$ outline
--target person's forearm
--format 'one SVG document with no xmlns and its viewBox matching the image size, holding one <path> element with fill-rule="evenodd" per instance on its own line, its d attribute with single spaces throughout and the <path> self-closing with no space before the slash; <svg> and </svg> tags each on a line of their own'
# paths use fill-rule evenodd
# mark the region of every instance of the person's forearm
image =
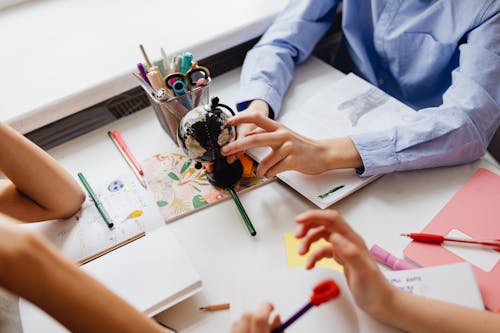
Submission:
<svg viewBox="0 0 500 333">
<path fill-rule="evenodd" d="M 21 192 L 32 200 L 36 205 L 40 206 L 41 210 L 33 209 L 26 209 L 29 204 L 28 199 L 22 196 L 16 197 L 13 186 L 3 186 L 3 195 L 12 201 L 2 207 L 3 211 L 22 220 L 31 221 L 68 217 L 75 213 L 81 205 L 85 197 L 82 190 L 74 178 L 70 175 L 51 157 L 40 148 L 20 134 L 0 121 L 0 171 L 6 175 L 14 185 L 16 190 Z M 20 202 L 22 207 L 16 210 L 16 200 Z"/>
<path fill-rule="evenodd" d="M 374 317 L 381 321 L 409 332 L 419 333 L 420 332 L 431 332 L 438 331 L 442 333 L 479 332 L 485 333 L 492 332 L 500 332 L 500 315 L 491 312 L 469 308 L 416 295 L 397 290 L 394 295 L 390 304 L 385 310 Z"/>
<path fill-rule="evenodd" d="M 3 274 L 0 281 L 5 288 L 37 305 L 73 332 L 161 332 L 160 328 L 151 320 L 68 261 L 62 257 L 36 236 L 28 236 L 21 249 L 10 256 L 8 274 Z"/>
</svg>

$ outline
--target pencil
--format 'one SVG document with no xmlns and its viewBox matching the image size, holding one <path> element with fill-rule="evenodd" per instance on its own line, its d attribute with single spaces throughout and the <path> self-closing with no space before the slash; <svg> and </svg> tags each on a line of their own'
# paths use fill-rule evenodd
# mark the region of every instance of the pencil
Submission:
<svg viewBox="0 0 500 333">
<path fill-rule="evenodd" d="M 143 56 L 145 61 L 148 68 L 148 70 L 154 66 L 152 64 L 148 57 L 143 45 L 141 44 L 140 43 L 139 47 Z"/>
<path fill-rule="evenodd" d="M 142 232 L 132 237 L 114 245 L 97 253 L 86 258 L 80 260 L 77 264 L 79 265 L 83 265 L 106 254 L 114 250 L 140 238 L 144 236 L 145 236 L 145 232 Z"/>
<path fill-rule="evenodd" d="M 114 227 L 112 221 L 104 207 L 102 203 L 97 196 L 84 176 L 81 172 L 80 173 L 79 171 L 78 176 L 84 187 L 90 196 L 96 207 L 98 211 L 107 225 L 110 229 Z"/>
<path fill-rule="evenodd" d="M 139 164 L 128 147 L 118 131 L 114 130 L 112 131 L 108 131 L 108 135 L 124 159 L 131 169 L 138 180 L 144 188 L 148 188 L 143 178 L 143 171 Z"/>
<path fill-rule="evenodd" d="M 240 213 L 251 236 L 255 236 L 256 235 L 256 231 L 245 210 L 236 193 L 232 187 L 228 189 Z"/>
<path fill-rule="evenodd" d="M 229 309 L 230 307 L 230 303 L 223 303 L 219 304 L 215 304 L 202 307 L 198 308 L 201 310 L 208 311 L 213 311 Z"/>
</svg>

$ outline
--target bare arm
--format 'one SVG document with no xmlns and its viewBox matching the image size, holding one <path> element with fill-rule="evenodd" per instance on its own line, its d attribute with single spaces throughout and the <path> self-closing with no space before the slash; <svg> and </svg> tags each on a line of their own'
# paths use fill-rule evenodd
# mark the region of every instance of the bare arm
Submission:
<svg viewBox="0 0 500 333">
<path fill-rule="evenodd" d="M 4 123 L 0 123 L 0 171 L 10 180 L 0 180 L 0 212 L 24 221 L 38 221 L 68 217 L 74 214 L 80 207 L 85 197 L 84 193 L 76 181 L 50 156 L 40 148 Z"/>
<path fill-rule="evenodd" d="M 389 307 L 378 316 L 379 320 L 383 321 L 389 324 L 411 332 L 430 332 L 438 330 L 443 333 L 474 332 L 500 332 L 500 315 L 494 313 L 489 311 L 481 311 L 449 303 L 407 293 L 400 290 L 396 290 L 393 300 Z"/>
<path fill-rule="evenodd" d="M 102 285 L 93 279 L 77 267 L 62 257 L 49 245 L 35 235 L 8 222 L 16 221 L 0 213 L 0 285 L 15 294 L 19 295 L 37 305 L 73 332 L 162 332 L 159 326 Z"/>
<path fill-rule="evenodd" d="M 404 292 L 389 284 L 378 268 L 362 238 L 354 232 L 341 216 L 336 211 L 311 211 L 300 215 L 295 219 L 301 227 L 296 236 L 303 239 L 299 253 L 306 253 L 311 243 L 321 238 L 329 241 L 328 245 L 315 251 L 309 256 L 307 265 L 310 270 L 318 260 L 326 257 L 333 258 L 344 265 L 344 270 L 349 286 L 358 306 L 366 312 L 382 322 L 399 328 L 409 332 L 451 332 L 455 333 L 466 332 L 500 332 L 500 315 L 491 312 L 477 310 Z"/>
</svg>

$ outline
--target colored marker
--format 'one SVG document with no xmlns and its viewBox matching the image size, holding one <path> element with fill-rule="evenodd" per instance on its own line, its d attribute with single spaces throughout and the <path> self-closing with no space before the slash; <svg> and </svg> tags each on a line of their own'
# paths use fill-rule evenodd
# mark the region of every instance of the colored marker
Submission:
<svg viewBox="0 0 500 333">
<path fill-rule="evenodd" d="M 191 53 L 187 52 L 185 52 L 182 57 L 180 72 L 184 74 L 188 72 L 192 65 L 193 56 Z"/>
<path fill-rule="evenodd" d="M 398 258 L 376 244 L 371 247 L 370 251 L 376 261 L 384 265 L 385 265 L 394 270 L 400 270 L 413 269 L 418 267 L 402 259 Z"/>
<path fill-rule="evenodd" d="M 137 66 L 138 69 L 141 76 L 143 80 L 149 84 L 151 84 L 147 76 L 147 73 L 142 63 L 138 63 Z"/>
<path fill-rule="evenodd" d="M 236 193 L 232 187 L 231 186 L 228 190 L 232 197 L 238 209 L 251 236 L 255 236 L 257 234 L 255 229 L 243 206 Z"/>
<path fill-rule="evenodd" d="M 163 48 L 160 49 L 160 50 L 164 66 L 167 71 L 167 74 L 170 74 L 174 72 L 175 71 L 173 67 L 173 65 L 168 56 Z"/>
<path fill-rule="evenodd" d="M 77 175 L 94 203 L 98 211 L 107 225 L 110 229 L 113 228 L 113 224 L 111 219 L 108 214 L 103 205 L 84 176 L 80 171 Z"/>
<path fill-rule="evenodd" d="M 197 80 L 196 84 L 195 89 L 192 90 L 193 94 L 194 94 L 194 98 L 193 102 L 195 107 L 199 105 L 202 96 L 204 91 L 203 87 L 207 85 L 207 81 L 205 78 L 201 78 Z"/>
<path fill-rule="evenodd" d="M 190 98 L 186 93 L 186 85 L 182 80 L 178 80 L 172 85 L 172 89 L 176 96 L 180 96 L 179 97 L 183 105 L 190 111 L 193 107 Z"/>
<path fill-rule="evenodd" d="M 148 78 L 150 83 L 154 90 L 158 90 L 162 88 L 166 88 L 166 87 L 161 74 L 157 66 L 154 66 L 147 74 L 147 78 Z"/>
<path fill-rule="evenodd" d="M 281 333 L 287 328 L 295 321 L 306 312 L 313 306 L 318 306 L 335 298 L 340 294 L 340 290 L 334 281 L 330 279 L 328 279 L 316 285 L 313 290 L 313 294 L 310 298 L 310 301 L 302 308 L 285 322 L 270 332 L 275 333 Z"/>
</svg>

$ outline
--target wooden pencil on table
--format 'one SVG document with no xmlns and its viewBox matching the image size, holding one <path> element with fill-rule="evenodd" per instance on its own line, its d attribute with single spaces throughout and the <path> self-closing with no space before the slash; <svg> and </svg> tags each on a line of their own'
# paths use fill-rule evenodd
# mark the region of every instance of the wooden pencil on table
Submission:
<svg viewBox="0 0 500 333">
<path fill-rule="evenodd" d="M 206 311 L 215 311 L 229 309 L 230 307 L 230 303 L 220 303 L 222 304 L 217 304 L 209 305 L 202 307 L 198 308 L 201 310 Z"/>
</svg>

